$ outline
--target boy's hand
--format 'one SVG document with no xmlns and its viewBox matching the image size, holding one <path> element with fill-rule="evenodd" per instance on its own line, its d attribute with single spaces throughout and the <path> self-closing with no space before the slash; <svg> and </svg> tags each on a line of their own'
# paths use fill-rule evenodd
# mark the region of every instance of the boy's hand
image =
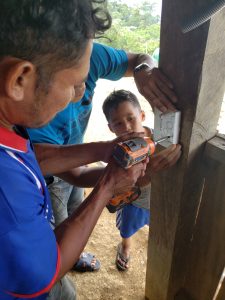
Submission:
<svg viewBox="0 0 225 300">
<path fill-rule="evenodd" d="M 134 76 L 135 82 L 139 92 L 147 99 L 153 110 L 156 106 L 161 112 L 166 112 L 169 110 L 175 111 L 175 107 L 174 105 L 178 100 L 176 95 L 173 89 L 173 85 L 172 84 L 165 75 L 161 72 L 159 68 L 147 68 L 137 72 Z"/>
<path fill-rule="evenodd" d="M 130 133 L 126 133 L 110 141 L 104 142 L 103 143 L 103 152 L 102 159 L 104 162 L 108 162 L 112 155 L 113 151 L 114 148 L 117 143 L 128 140 L 134 138 L 140 137 L 144 137 L 144 132 L 128 132 Z"/>
<path fill-rule="evenodd" d="M 166 149 L 161 151 L 158 153 L 154 154 L 150 157 L 150 161 L 147 167 L 146 173 L 144 177 L 140 178 L 139 177 L 138 183 L 139 187 L 146 186 L 151 182 L 151 178 L 154 173 L 164 170 L 174 165 L 180 157 L 181 155 L 181 147 L 178 143 L 177 145 L 172 145 Z"/>
<path fill-rule="evenodd" d="M 161 151 L 160 152 L 155 154 L 150 157 L 150 160 L 148 168 L 150 168 L 151 175 L 152 174 L 161 171 L 170 167 L 174 165 L 180 157 L 181 153 L 181 145 L 177 144 L 178 145 L 172 145 L 166 149 Z"/>
</svg>

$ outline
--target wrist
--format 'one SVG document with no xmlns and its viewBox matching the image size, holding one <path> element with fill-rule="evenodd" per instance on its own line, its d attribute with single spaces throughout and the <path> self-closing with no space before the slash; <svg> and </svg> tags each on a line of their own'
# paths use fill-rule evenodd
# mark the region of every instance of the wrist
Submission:
<svg viewBox="0 0 225 300">
<path fill-rule="evenodd" d="M 136 66 L 133 71 L 134 77 L 135 75 L 136 74 L 144 70 L 153 71 L 151 70 L 155 67 L 151 67 L 148 63 L 143 62 L 145 63 L 142 63 Z"/>
<path fill-rule="evenodd" d="M 104 198 L 109 200 L 114 196 L 115 184 L 115 179 L 112 175 L 110 168 L 111 169 L 108 165 L 107 165 L 104 170 L 103 174 L 102 175 L 99 179 L 95 187 L 101 191 L 101 192 L 104 196 Z"/>
<path fill-rule="evenodd" d="M 95 142 L 91 143 L 92 145 L 92 155 L 93 155 L 96 162 L 99 161 L 105 161 L 107 162 L 106 158 L 106 154 L 108 151 L 109 147 L 108 142 L 102 141 L 100 142 Z"/>
</svg>

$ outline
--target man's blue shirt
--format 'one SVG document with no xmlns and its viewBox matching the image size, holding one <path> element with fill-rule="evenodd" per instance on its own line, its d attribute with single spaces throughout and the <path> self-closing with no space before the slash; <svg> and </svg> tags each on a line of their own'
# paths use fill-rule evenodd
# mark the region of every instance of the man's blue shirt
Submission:
<svg viewBox="0 0 225 300">
<path fill-rule="evenodd" d="M 0 300 L 25 299 L 29 296 L 33 299 L 41 300 L 47 297 L 47 292 L 53 285 L 58 272 L 59 254 L 54 233 L 51 227 L 52 217 L 52 213 L 50 200 L 47 188 L 29 141 L 16 133 L 0 127 L 0 246 Z"/>
<path fill-rule="evenodd" d="M 36 129 L 28 129 L 32 142 L 37 143 L 43 142 L 47 143 L 63 145 L 72 144 L 78 144 L 83 142 L 83 137 L 87 127 L 92 108 L 92 100 L 97 80 L 101 78 L 112 80 L 117 80 L 123 77 L 128 67 L 128 60 L 126 52 L 122 50 L 117 50 L 113 48 L 96 43 L 94 43 L 90 63 L 90 68 L 87 80 L 85 93 L 82 99 L 76 103 L 70 103 L 62 112 L 58 113 L 54 119 L 46 126 Z"/>
</svg>

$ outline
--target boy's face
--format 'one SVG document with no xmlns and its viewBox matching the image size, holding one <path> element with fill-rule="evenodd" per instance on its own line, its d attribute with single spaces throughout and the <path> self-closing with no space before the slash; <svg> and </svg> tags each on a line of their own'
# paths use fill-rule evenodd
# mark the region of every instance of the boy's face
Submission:
<svg viewBox="0 0 225 300">
<path fill-rule="evenodd" d="M 145 117 L 145 115 L 143 111 L 141 111 L 131 103 L 129 101 L 125 101 L 121 103 L 120 103 L 118 107 L 115 109 L 111 110 L 109 123 L 108 125 L 111 131 L 113 132 L 118 136 L 125 133 L 133 131 L 136 132 L 142 132 L 143 130 L 142 121 L 144 121 Z"/>
</svg>

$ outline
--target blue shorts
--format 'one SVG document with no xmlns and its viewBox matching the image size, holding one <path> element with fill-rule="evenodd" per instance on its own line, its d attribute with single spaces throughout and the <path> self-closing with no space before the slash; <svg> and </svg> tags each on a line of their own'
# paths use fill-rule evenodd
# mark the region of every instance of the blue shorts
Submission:
<svg viewBox="0 0 225 300">
<path fill-rule="evenodd" d="M 134 234 L 141 228 L 145 225 L 149 225 L 150 221 L 150 211 L 147 209 L 137 207 L 131 204 L 125 206 L 117 212 L 116 223 L 116 225 L 120 232 L 121 237 L 124 238 L 128 238 L 132 236 Z"/>
</svg>

